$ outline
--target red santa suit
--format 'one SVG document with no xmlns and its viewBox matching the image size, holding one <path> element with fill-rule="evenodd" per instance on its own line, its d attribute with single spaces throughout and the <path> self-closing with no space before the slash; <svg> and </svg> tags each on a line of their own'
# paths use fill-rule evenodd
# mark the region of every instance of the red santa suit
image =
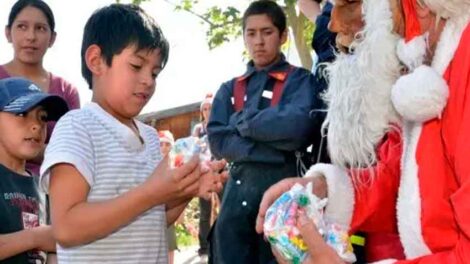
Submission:
<svg viewBox="0 0 470 264">
<path fill-rule="evenodd" d="M 418 67 L 414 72 L 397 82 L 398 87 L 392 96 L 397 109 L 403 116 L 403 124 L 401 136 L 403 148 L 399 135 L 392 131 L 379 150 L 379 162 L 372 175 L 368 171 L 362 174 L 365 179 L 375 179 L 367 184 L 354 184 L 346 171 L 332 165 L 322 164 L 314 165 L 305 176 L 315 176 L 319 172 L 325 175 L 328 185 L 328 195 L 329 203 L 326 209 L 326 214 L 331 220 L 350 225 L 352 229 L 381 232 L 394 230 L 397 226 L 407 260 L 387 260 L 382 263 L 470 263 L 470 35 L 469 14 L 456 18 L 448 19 L 437 46 L 431 67 Z M 401 157 L 400 174 L 396 172 Z M 445 103 L 439 106 L 440 101 Z"/>
</svg>

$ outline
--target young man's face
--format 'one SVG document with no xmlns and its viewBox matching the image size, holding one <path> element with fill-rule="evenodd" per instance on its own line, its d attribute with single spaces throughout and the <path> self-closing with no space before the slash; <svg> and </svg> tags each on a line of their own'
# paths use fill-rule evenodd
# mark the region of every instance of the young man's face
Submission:
<svg viewBox="0 0 470 264">
<path fill-rule="evenodd" d="M 93 99 L 109 113 L 119 120 L 127 120 L 136 117 L 148 102 L 154 93 L 156 85 L 156 79 L 161 70 L 161 62 L 160 49 L 152 50 L 144 50 L 136 51 L 135 46 L 125 48 L 120 54 L 114 56 L 110 67 L 103 63 L 104 69 L 100 72 L 98 76 L 94 76 L 94 92 Z"/>
<path fill-rule="evenodd" d="M 43 12 L 37 8 L 30 6 L 23 9 L 16 17 L 10 29 L 6 28 L 6 34 L 8 41 L 12 43 L 15 54 L 15 58 L 23 63 L 30 64 L 34 64 L 41 63 L 44 55 L 49 47 L 54 43 L 55 37 L 55 33 L 51 32 L 47 19 Z"/>
<path fill-rule="evenodd" d="M 40 106 L 39 106 L 26 113 L 21 115 L 5 112 L 0 112 L 0 158 L 3 160 L 29 160 L 35 158 L 43 149 L 45 145 L 46 131 L 46 126 L 47 112 Z"/>
<path fill-rule="evenodd" d="M 246 18 L 244 34 L 244 42 L 250 56 L 254 63 L 254 66 L 258 69 L 263 68 L 270 65 L 278 59 L 280 55 L 280 49 L 287 39 L 287 32 L 280 32 L 275 26 L 270 18 L 264 14 L 252 15 Z"/>
</svg>

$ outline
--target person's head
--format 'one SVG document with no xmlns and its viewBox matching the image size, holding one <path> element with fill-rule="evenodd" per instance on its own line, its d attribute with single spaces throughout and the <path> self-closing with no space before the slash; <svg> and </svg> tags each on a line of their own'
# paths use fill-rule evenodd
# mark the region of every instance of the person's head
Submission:
<svg viewBox="0 0 470 264">
<path fill-rule="evenodd" d="M 168 155 L 172 148 L 174 144 L 174 138 L 172 133 L 168 130 L 162 130 L 164 131 L 159 131 L 160 148 L 161 152 L 164 157 Z"/>
<path fill-rule="evenodd" d="M 200 108 L 201 117 L 201 121 L 208 122 L 210 117 L 210 113 L 212 108 L 213 95 L 211 94 L 207 94 L 205 98 L 201 103 Z"/>
<path fill-rule="evenodd" d="M 13 44 L 14 52 L 14 59 L 26 64 L 41 64 L 44 56 L 48 48 L 54 44 L 56 36 L 55 27 L 55 22 L 53 12 L 47 4 L 41 0 L 18 0 L 13 6 L 10 11 L 8 22 L 5 28 L 5 34 L 8 41 Z"/>
<path fill-rule="evenodd" d="M 280 58 L 281 46 L 287 41 L 286 17 L 281 7 L 274 2 L 269 0 L 258 0 L 250 4 L 243 16 L 242 22 L 244 41 L 249 54 L 256 68 L 263 68 L 272 64 Z"/>
<path fill-rule="evenodd" d="M 398 121 L 398 116 L 391 100 L 391 92 L 393 86 L 400 75 L 401 66 L 396 53 L 396 46 L 400 37 L 393 30 L 393 20 L 388 0 L 375 0 L 371 1 L 364 1 L 365 19 L 365 27 L 361 29 L 360 37 L 352 42 L 354 49 L 351 53 L 338 53 L 336 61 L 328 66 L 329 87 L 325 95 L 328 105 L 327 117 L 324 124 L 327 129 L 328 143 L 328 149 L 332 162 L 343 167 L 364 168 L 373 166 L 376 161 L 376 148 L 386 132 L 391 129 L 390 125 Z"/>
<path fill-rule="evenodd" d="M 0 157 L 19 160 L 28 160 L 37 156 L 44 146 L 46 135 L 46 121 L 55 121 L 68 111 L 67 103 L 61 97 L 47 94 L 42 92 L 37 86 L 27 79 L 15 77 L 0 80 Z"/>
<path fill-rule="evenodd" d="M 329 24 L 329 30 L 332 32 L 337 33 L 336 42 L 338 48 L 343 51 L 347 51 L 350 47 L 355 38 L 357 33 L 362 29 L 364 25 L 362 11 L 362 0 L 336 0 L 332 10 L 330 23 Z"/>
<path fill-rule="evenodd" d="M 82 74 L 89 86 L 93 91 L 93 100 L 117 118 L 131 118 L 137 116 L 153 94 L 155 89 L 157 76 L 167 63 L 169 52 L 169 45 L 160 28 L 153 19 L 139 7 L 135 5 L 112 4 L 96 11 L 88 20 L 85 27 L 81 51 L 82 69 Z"/>
</svg>

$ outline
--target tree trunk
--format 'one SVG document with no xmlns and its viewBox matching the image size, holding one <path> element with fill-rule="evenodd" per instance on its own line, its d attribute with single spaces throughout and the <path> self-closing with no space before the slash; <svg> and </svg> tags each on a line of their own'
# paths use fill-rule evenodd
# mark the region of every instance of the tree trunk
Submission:
<svg viewBox="0 0 470 264">
<path fill-rule="evenodd" d="M 297 16 L 295 5 L 287 5 L 285 9 L 287 16 L 288 24 L 292 30 L 294 37 L 294 41 L 302 66 L 307 69 L 311 71 L 313 62 L 310 51 L 310 47 L 307 44 L 305 39 L 303 29 L 304 31 L 305 16 L 300 13 Z"/>
</svg>

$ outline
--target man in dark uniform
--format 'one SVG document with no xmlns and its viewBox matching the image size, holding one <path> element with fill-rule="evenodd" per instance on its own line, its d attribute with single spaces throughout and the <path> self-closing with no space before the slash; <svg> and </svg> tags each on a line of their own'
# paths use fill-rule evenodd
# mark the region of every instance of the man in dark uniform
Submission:
<svg viewBox="0 0 470 264">
<path fill-rule="evenodd" d="M 282 10 L 274 1 L 254 1 L 246 10 L 243 17 L 243 33 L 245 44 L 251 59 L 244 74 L 223 84 L 218 91 L 213 102 L 211 116 L 207 128 L 211 151 L 216 158 L 223 158 L 231 163 L 229 180 L 225 188 L 221 209 L 211 237 L 210 257 L 211 263 L 275 263 L 270 247 L 263 237 L 255 232 L 255 222 L 260 201 L 265 190 L 278 181 L 290 176 L 298 175 L 296 166 L 297 160 L 296 153 L 303 152 L 310 143 L 314 130 L 319 128 L 320 121 L 316 122 L 312 121 L 309 114 L 311 110 L 322 105 L 316 80 L 310 71 L 290 65 L 281 52 L 281 45 L 287 40 L 286 17 Z"/>
</svg>

